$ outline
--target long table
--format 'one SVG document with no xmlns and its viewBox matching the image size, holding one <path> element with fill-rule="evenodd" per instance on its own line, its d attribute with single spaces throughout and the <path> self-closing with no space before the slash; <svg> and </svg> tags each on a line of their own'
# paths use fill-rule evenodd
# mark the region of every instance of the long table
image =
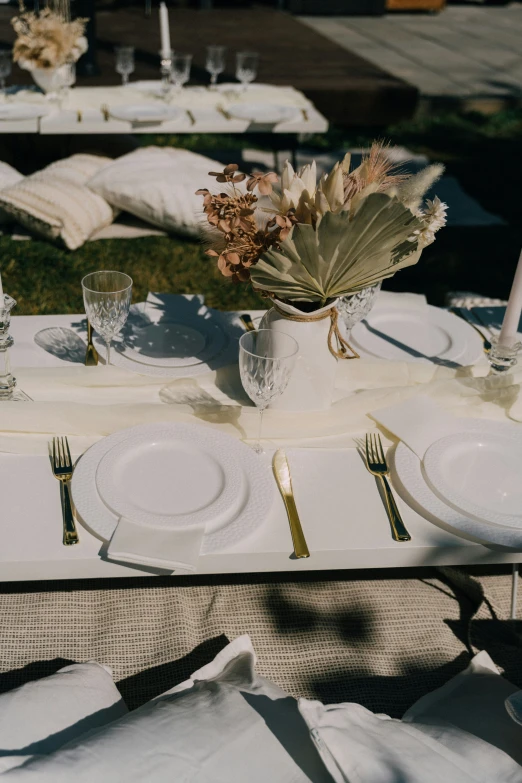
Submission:
<svg viewBox="0 0 522 783">
<path fill-rule="evenodd" d="M 522 562 L 522 553 L 497 550 L 463 539 L 428 521 L 398 498 L 401 513 L 412 536 L 411 542 L 397 543 L 392 540 L 387 516 L 373 478 L 367 471 L 356 449 L 307 449 L 302 473 L 293 476 L 296 500 L 311 553 L 310 559 L 296 560 L 293 555 L 288 523 L 282 500 L 276 491 L 270 516 L 262 528 L 229 551 L 201 556 L 197 574 L 311 571 L 315 570 L 515 563 Z M 52 475 L 48 458 L 43 456 L 0 453 L 0 526 L 2 545 L 0 549 L 0 581 L 118 577 L 145 575 L 158 572 L 104 560 L 105 545 L 83 527 L 79 527 L 80 543 L 72 548 L 62 546 L 62 524 L 59 485 Z M 54 367 L 71 364 L 37 346 L 34 337 L 43 329 L 59 326 L 72 329 L 83 336 L 83 315 L 14 316 L 11 332 L 16 342 L 11 354 L 14 375 L 17 367 Z M 268 449 L 265 459 L 267 470 L 272 450 Z M 20 405 L 29 403 L 3 403 Z"/>
</svg>

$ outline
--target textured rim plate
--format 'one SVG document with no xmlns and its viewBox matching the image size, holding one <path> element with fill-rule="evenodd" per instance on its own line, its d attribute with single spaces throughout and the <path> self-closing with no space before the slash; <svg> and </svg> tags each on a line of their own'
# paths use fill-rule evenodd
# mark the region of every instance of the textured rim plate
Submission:
<svg viewBox="0 0 522 783">
<path fill-rule="evenodd" d="M 228 113 L 235 118 L 255 122 L 272 124 L 292 120 L 299 114 L 299 109 L 281 104 L 260 103 L 239 103 L 230 105 L 227 109 Z"/>
<path fill-rule="evenodd" d="M 108 451 L 100 461 L 96 474 L 96 483 L 99 495 L 105 503 L 116 515 L 125 517 L 139 524 L 173 529 L 202 525 L 211 532 L 232 519 L 244 502 L 246 483 L 240 462 L 229 438 L 214 438 L 202 428 L 173 424 L 157 424 L 128 431 L 128 437 Z"/>
<path fill-rule="evenodd" d="M 429 486 L 424 476 L 421 462 L 415 453 L 400 441 L 394 453 L 393 466 L 393 477 L 398 480 L 398 489 L 406 492 L 405 501 L 419 507 L 420 512 L 440 521 L 450 528 L 456 535 L 460 533 L 483 542 L 518 549 L 522 548 L 522 530 L 488 523 L 465 516 L 442 501 Z M 480 430 L 485 423 L 494 427 L 497 431 L 509 433 L 517 425 L 504 422 L 490 422 L 471 420 L 463 421 L 461 427 L 462 431 L 472 433 Z"/>
<path fill-rule="evenodd" d="M 270 470 L 249 447 L 233 438 L 210 428 L 190 424 L 176 425 L 202 429 L 207 433 L 234 441 L 248 485 L 244 504 L 239 510 L 237 516 L 225 526 L 204 536 L 201 553 L 208 554 L 231 547 L 251 534 L 263 524 L 271 510 L 274 499 L 274 484 L 272 475 Z M 83 523 L 91 532 L 104 541 L 110 540 L 118 524 L 118 517 L 109 510 L 100 497 L 96 488 L 96 473 L 100 460 L 114 446 L 126 439 L 130 430 L 123 430 L 104 438 L 86 451 L 76 465 L 71 483 L 72 495 L 76 510 Z"/>
<path fill-rule="evenodd" d="M 216 323 L 208 323 L 202 318 L 200 327 L 199 320 L 196 325 L 197 330 L 202 329 L 204 324 L 208 330 L 205 348 L 191 364 L 189 360 L 178 366 L 165 366 L 159 358 L 155 364 L 144 364 L 139 354 L 129 349 L 122 350 L 124 342 L 116 340 L 111 343 L 111 364 L 137 373 L 161 377 L 184 377 L 202 374 L 209 371 L 208 363 L 220 356 L 229 344 L 229 337 L 221 326 Z M 97 349 L 102 357 L 106 357 L 106 346 L 98 336 L 94 341 Z"/>
<path fill-rule="evenodd" d="M 378 307 L 371 311 L 362 322 L 355 325 L 350 336 L 350 342 L 364 355 L 384 359 L 428 363 L 438 362 L 445 363 L 450 362 L 465 366 L 473 364 L 483 355 L 483 347 L 481 339 L 468 324 L 443 309 L 428 305 L 425 309 L 420 310 Z"/>
<path fill-rule="evenodd" d="M 430 446 L 423 459 L 423 467 L 428 482 L 440 497 L 461 512 L 487 522 L 513 527 L 522 528 L 522 432 L 517 428 L 510 434 L 493 431 L 486 427 L 481 431 L 470 433 L 457 433 L 442 438 Z"/>
<path fill-rule="evenodd" d="M 20 121 L 22 120 L 35 119 L 46 115 L 49 111 L 48 107 L 29 103 L 16 102 L 0 105 L 0 120 Z"/>
<path fill-rule="evenodd" d="M 141 364 L 168 367 L 182 367 L 201 363 L 204 359 L 205 351 L 209 337 L 209 331 L 206 327 L 202 330 L 184 324 L 159 322 L 146 324 L 142 326 L 132 326 L 125 330 L 122 341 L 117 343 L 116 350 L 122 355 Z M 219 346 L 214 345 L 212 350 L 219 350 Z"/>
<path fill-rule="evenodd" d="M 182 111 L 178 108 L 170 106 L 160 106 L 144 104 L 136 104 L 134 105 L 128 105 L 109 108 L 110 115 L 116 119 L 132 122 L 155 122 L 170 121 L 178 119 L 182 116 Z"/>
</svg>

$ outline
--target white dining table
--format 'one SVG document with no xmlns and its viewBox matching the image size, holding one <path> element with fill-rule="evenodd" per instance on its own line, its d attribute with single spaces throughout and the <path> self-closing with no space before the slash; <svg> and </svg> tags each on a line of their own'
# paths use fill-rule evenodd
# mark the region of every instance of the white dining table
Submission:
<svg viewBox="0 0 522 783">
<path fill-rule="evenodd" d="M 399 506 L 412 541 L 398 543 L 392 540 L 386 512 L 374 478 L 368 473 L 357 448 L 309 448 L 299 451 L 299 469 L 293 475 L 296 501 L 311 555 L 308 559 L 295 559 L 285 509 L 279 493 L 275 492 L 270 514 L 259 530 L 226 551 L 200 556 L 197 574 L 225 574 L 267 572 L 293 572 L 344 569 L 396 568 L 427 566 L 518 563 L 522 561 L 522 553 L 480 544 L 463 538 L 424 518 L 398 497 Z M 30 454 L 0 453 L 0 581 L 125 577 L 164 572 L 111 562 L 105 558 L 106 544 L 79 525 L 80 544 L 72 547 L 62 546 L 62 521 L 59 486 L 52 474 L 48 457 Z M 85 315 L 13 316 L 11 332 L 15 343 L 10 355 L 14 374 L 18 368 L 58 367 L 72 364 L 36 345 L 35 335 L 49 327 L 72 329 L 84 338 Z M 260 469 L 269 470 L 274 449 L 267 443 L 267 452 L 260 460 Z M 0 405 L 31 405 L 23 402 L 5 402 Z M 287 452 L 292 469 L 292 448 Z M 104 365 L 97 368 L 103 374 Z"/>
</svg>

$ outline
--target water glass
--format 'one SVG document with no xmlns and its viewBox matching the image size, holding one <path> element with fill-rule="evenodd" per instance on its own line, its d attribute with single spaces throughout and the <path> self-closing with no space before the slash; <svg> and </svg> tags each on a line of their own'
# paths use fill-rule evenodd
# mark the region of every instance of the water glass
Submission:
<svg viewBox="0 0 522 783">
<path fill-rule="evenodd" d="M 124 85 L 128 84 L 130 74 L 134 72 L 135 66 L 134 47 L 130 46 L 119 46 L 115 48 L 116 60 L 116 64 L 115 66 L 116 72 L 120 74 L 122 78 L 122 84 Z"/>
<path fill-rule="evenodd" d="M 86 314 L 89 321 L 94 329 L 106 343 L 107 349 L 106 365 L 110 365 L 110 342 L 121 330 L 127 321 L 131 300 L 133 281 L 127 274 L 115 271 L 98 271 L 89 274 L 82 279 L 83 296 Z"/>
<path fill-rule="evenodd" d="M 0 50 L 0 89 L 5 96 L 7 95 L 6 90 L 6 78 L 11 74 L 12 66 L 12 55 L 10 50 Z"/>
<path fill-rule="evenodd" d="M 298 343 L 293 337 L 277 330 L 267 329 L 261 329 L 256 331 L 246 332 L 239 340 L 239 367 L 242 384 L 247 394 L 257 407 L 259 411 L 259 424 L 257 441 L 253 449 L 258 453 L 263 453 L 260 442 L 261 436 L 263 413 L 272 401 L 285 391 L 294 368 L 299 349 Z"/>
<path fill-rule="evenodd" d="M 236 52 L 236 77 L 242 84 L 244 92 L 246 91 L 248 84 L 254 81 L 257 76 L 259 57 L 258 53 L 248 51 Z"/>
<path fill-rule="evenodd" d="M 337 304 L 338 311 L 343 321 L 348 336 L 355 325 L 366 317 L 371 310 L 375 302 L 376 297 L 380 290 L 382 283 L 380 282 L 376 284 L 350 295 L 340 298 Z"/>
<path fill-rule="evenodd" d="M 174 52 L 173 54 L 171 66 L 171 77 L 177 92 L 179 92 L 185 83 L 189 81 L 191 69 L 192 58 L 192 54 L 183 54 Z"/>
<path fill-rule="evenodd" d="M 211 86 L 216 86 L 218 75 L 225 70 L 225 57 L 226 47 L 217 45 L 212 45 L 207 47 L 206 69 L 211 75 L 211 80 L 210 82 Z"/>
</svg>

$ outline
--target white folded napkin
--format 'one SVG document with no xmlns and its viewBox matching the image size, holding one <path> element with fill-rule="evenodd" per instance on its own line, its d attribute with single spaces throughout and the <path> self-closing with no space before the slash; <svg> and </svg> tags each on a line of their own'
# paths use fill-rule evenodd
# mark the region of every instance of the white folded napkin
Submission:
<svg viewBox="0 0 522 783">
<path fill-rule="evenodd" d="M 109 544 L 107 554 L 110 559 L 173 571 L 195 572 L 205 530 L 204 526 L 196 526 L 188 528 L 175 530 L 171 529 L 155 528 L 138 524 L 129 519 L 121 517 Z"/>
<path fill-rule="evenodd" d="M 425 396 L 417 396 L 404 401 L 396 405 L 374 411 L 369 414 L 376 422 L 406 444 L 422 460 L 428 447 L 433 443 L 443 437 L 455 433 L 457 418 L 442 410 L 432 399 Z"/>
</svg>

